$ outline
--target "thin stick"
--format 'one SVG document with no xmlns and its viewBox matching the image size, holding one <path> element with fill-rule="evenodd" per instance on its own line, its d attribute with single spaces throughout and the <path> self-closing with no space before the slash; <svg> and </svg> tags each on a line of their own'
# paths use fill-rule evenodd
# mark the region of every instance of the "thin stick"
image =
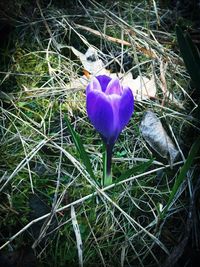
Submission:
<svg viewBox="0 0 200 267">
<path fill-rule="evenodd" d="M 109 41 L 113 42 L 118 44 L 127 46 L 132 47 L 132 44 L 130 42 L 116 38 L 109 36 L 103 33 L 86 26 L 83 25 L 75 24 L 75 27 L 85 30 L 86 30 L 100 37 L 102 37 Z M 137 50 L 138 50 L 147 56 L 151 57 L 152 58 L 157 58 L 157 55 L 151 50 L 146 49 L 146 48 L 141 46 L 137 43 L 133 44 L 136 46 Z M 130 33 L 130 30 L 128 30 L 126 31 Z M 132 30 L 131 33 L 133 34 Z"/>
</svg>

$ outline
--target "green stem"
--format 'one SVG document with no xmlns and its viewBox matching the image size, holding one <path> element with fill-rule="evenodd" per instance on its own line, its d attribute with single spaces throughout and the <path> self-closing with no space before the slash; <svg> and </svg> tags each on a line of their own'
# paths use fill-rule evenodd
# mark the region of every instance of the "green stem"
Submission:
<svg viewBox="0 0 200 267">
<path fill-rule="evenodd" d="M 104 158 L 103 163 L 104 167 L 103 178 L 103 186 L 107 186 L 112 184 L 112 171 L 111 167 L 112 163 L 112 155 L 113 145 L 107 144 L 105 144 L 104 147 L 105 148 L 104 151 Z"/>
</svg>

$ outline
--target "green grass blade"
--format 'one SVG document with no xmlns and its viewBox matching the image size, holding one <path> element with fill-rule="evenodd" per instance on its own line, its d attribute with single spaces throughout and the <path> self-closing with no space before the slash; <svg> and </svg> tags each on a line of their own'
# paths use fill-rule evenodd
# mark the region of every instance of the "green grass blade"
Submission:
<svg viewBox="0 0 200 267">
<path fill-rule="evenodd" d="M 135 175 L 136 173 L 140 173 L 144 172 L 152 165 L 153 159 L 152 159 L 148 161 L 143 163 L 138 164 L 135 166 L 129 169 L 120 175 L 119 180 L 123 180 L 128 178 L 132 176 L 130 175 Z"/>
<path fill-rule="evenodd" d="M 200 88 L 200 67 L 198 63 L 200 61 L 197 59 L 199 56 L 198 51 L 196 49 L 192 43 L 192 41 L 188 41 L 189 37 L 185 37 L 180 27 L 176 26 L 176 30 L 177 40 L 179 45 L 180 51 L 182 55 L 185 65 L 190 76 L 192 80 L 197 88 Z M 197 54 L 198 56 L 196 59 Z"/>
<path fill-rule="evenodd" d="M 197 48 L 197 47 L 193 42 L 191 38 L 188 33 L 186 33 L 185 38 L 189 45 L 194 56 L 194 58 L 198 66 L 199 69 L 200 67 L 200 52 Z"/>
<path fill-rule="evenodd" d="M 194 159 L 196 156 L 200 148 L 200 137 L 198 137 L 198 138 L 194 143 L 191 148 L 189 154 L 176 179 L 174 184 L 168 201 L 162 213 L 161 214 L 161 218 L 164 218 L 166 213 L 168 210 L 173 201 L 175 196 L 179 189 L 183 181 L 185 180 L 186 176 L 186 175 L 192 164 Z"/>
<path fill-rule="evenodd" d="M 65 120 L 66 122 L 74 143 L 79 153 L 80 157 L 86 168 L 86 169 L 92 178 L 95 179 L 95 177 L 89 157 L 80 138 L 80 136 L 74 130 L 66 115 L 65 116 Z"/>
</svg>

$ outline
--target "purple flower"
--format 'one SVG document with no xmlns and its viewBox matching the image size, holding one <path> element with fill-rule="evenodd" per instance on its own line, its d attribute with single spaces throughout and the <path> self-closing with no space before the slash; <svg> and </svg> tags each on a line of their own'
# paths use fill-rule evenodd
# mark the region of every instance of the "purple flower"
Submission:
<svg viewBox="0 0 200 267">
<path fill-rule="evenodd" d="M 121 86 L 118 78 L 111 78 L 105 75 L 99 75 L 101 76 L 94 77 L 87 87 L 86 90 L 86 105 L 88 116 L 91 122 L 102 137 L 104 141 L 107 145 L 113 146 L 116 140 L 121 132 L 128 123 L 130 119 L 133 112 L 134 106 L 134 100 L 132 92 L 130 88 Z"/>
</svg>

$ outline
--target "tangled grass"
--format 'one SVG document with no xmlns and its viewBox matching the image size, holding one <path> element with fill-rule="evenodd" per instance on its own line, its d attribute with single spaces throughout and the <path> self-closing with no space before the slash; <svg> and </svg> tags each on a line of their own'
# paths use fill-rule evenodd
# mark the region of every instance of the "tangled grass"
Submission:
<svg viewBox="0 0 200 267">
<path fill-rule="evenodd" d="M 77 5 L 67 9 L 57 7 L 52 4 L 45 8 L 38 2 L 31 17 L 27 16 L 21 17 L 15 21 L 16 28 L 12 51 L 9 47 L 1 51 L 5 57 L 11 60 L 7 70 L 1 71 L 1 85 L 3 89 L 1 93 L 1 157 L 0 161 L 1 185 L 0 189 L 1 207 L 1 249 L 6 253 L 15 251 L 22 246 L 32 247 L 40 266 L 160 266 L 166 262 L 179 243 L 187 235 L 188 213 L 191 209 L 191 203 L 194 198 L 197 164 L 193 164 L 182 176 L 181 184 L 173 191 L 174 185 L 180 175 L 180 167 L 184 168 L 188 153 L 193 141 L 185 135 L 187 131 L 194 131 L 198 128 L 192 114 L 197 105 L 187 90 L 189 79 L 181 59 L 175 51 L 174 32 L 167 33 L 161 24 L 165 11 L 158 8 L 155 3 L 151 6 L 142 0 L 139 4 L 118 2 L 104 5 L 90 0 L 88 5 L 84 5 L 81 1 L 77 1 Z M 71 53 L 70 45 L 85 53 L 88 47 L 95 47 L 102 58 L 109 55 L 108 65 L 116 59 L 112 51 L 118 51 L 118 63 L 123 62 L 123 54 L 128 52 L 134 60 L 134 65 L 127 71 L 140 76 L 155 77 L 157 93 L 155 99 L 138 100 L 135 104 L 135 114 L 128 126 L 121 135 L 114 149 L 113 168 L 114 184 L 104 188 L 100 186 L 102 171 L 101 140 L 88 121 L 85 109 L 85 82 L 74 83 L 82 76 L 82 63 Z M 171 166 L 166 160 L 159 156 L 147 145 L 140 132 L 139 126 L 145 111 L 150 108 L 158 115 L 179 150 L 180 158 Z M 90 158 L 96 180 L 91 177 L 80 158 L 65 120 L 65 115 L 69 118 L 74 129 L 79 135 Z M 131 175 L 123 176 L 124 171 L 131 169 Z M 173 192 L 173 199 L 168 202 Z M 167 210 L 163 211 L 168 204 Z"/>
</svg>

